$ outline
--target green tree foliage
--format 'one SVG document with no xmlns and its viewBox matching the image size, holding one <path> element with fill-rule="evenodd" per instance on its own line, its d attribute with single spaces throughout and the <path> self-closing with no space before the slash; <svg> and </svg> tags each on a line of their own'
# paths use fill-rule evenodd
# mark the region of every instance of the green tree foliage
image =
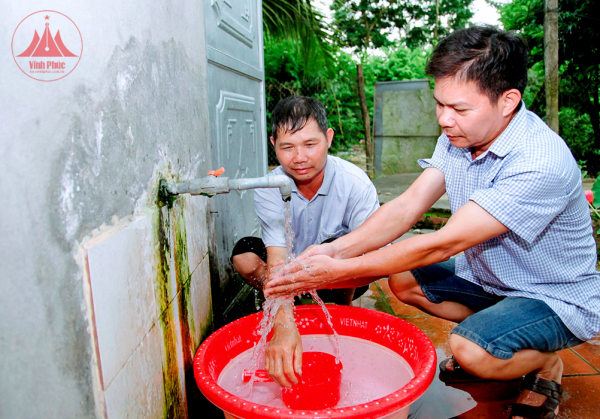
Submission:
<svg viewBox="0 0 600 419">
<path fill-rule="evenodd" d="M 330 7 L 333 12 L 334 39 L 339 47 L 352 49 L 360 58 L 360 62 L 364 69 L 369 49 L 380 49 L 394 45 L 393 39 L 402 38 L 406 45 L 413 47 L 421 45 L 426 45 L 432 40 L 431 33 L 443 33 L 440 27 L 441 18 L 452 24 L 454 28 L 463 27 L 472 14 L 468 8 L 472 0 L 334 0 Z M 363 113 L 363 123 L 366 139 L 365 147 L 367 158 L 367 171 L 371 176 L 371 166 L 374 160 L 373 145 L 370 135 L 371 130 L 370 119 L 366 114 L 371 112 L 370 104 L 372 97 L 368 98 L 367 88 L 358 92 Z M 358 85 L 362 86 L 361 70 L 357 67 Z M 367 87 L 367 79 L 363 84 Z"/>
<path fill-rule="evenodd" d="M 337 51 L 334 55 L 334 61 L 331 69 L 309 63 L 308 68 L 302 56 L 302 50 L 296 41 L 288 39 L 278 40 L 271 37 L 265 37 L 265 75 L 266 79 L 267 119 L 270 120 L 270 112 L 278 101 L 290 95 L 302 95 L 315 97 L 322 101 L 328 111 L 329 124 L 336 132 L 334 139 L 333 148 L 338 150 L 347 148 L 350 144 L 357 143 L 364 138 L 360 108 L 356 84 L 356 63 L 349 52 Z M 382 50 L 382 54 L 369 56 L 364 63 L 365 87 L 369 109 L 372 111 L 373 90 L 375 81 L 405 80 L 425 77 L 424 72 L 426 53 L 420 49 L 409 49 L 401 45 L 393 45 Z"/>
<path fill-rule="evenodd" d="M 469 20 L 473 15 L 470 6 L 473 0 L 438 0 L 438 4 L 436 8 L 436 0 L 416 1 L 412 9 L 412 19 L 417 22 L 407 31 L 406 38 L 406 42 L 409 47 L 420 46 L 435 43 L 435 35 L 439 40 L 455 30 L 465 28 Z"/>
<path fill-rule="evenodd" d="M 334 38 L 340 47 L 350 47 L 361 53 L 366 52 L 367 48 L 379 48 L 392 45 L 391 36 L 393 31 L 404 28 L 408 22 L 408 14 L 411 10 L 405 10 L 405 3 L 392 0 L 388 1 L 352 0 L 334 0 L 330 7 L 333 12 L 334 32 Z"/>
<path fill-rule="evenodd" d="M 431 44 L 435 33 L 440 37 L 444 36 L 454 30 L 465 27 L 468 21 L 473 15 L 469 8 L 473 0 L 439 0 L 436 8 L 436 0 L 390 0 L 386 1 L 352 0 L 334 0 L 331 6 L 333 12 L 334 38 L 339 46 L 353 48 L 360 53 L 364 53 L 367 48 L 378 48 L 393 45 L 392 38 L 400 36 L 409 47 L 416 47 Z"/>
<path fill-rule="evenodd" d="M 326 30 L 322 14 L 313 8 L 310 0 L 262 0 L 263 16 L 263 28 L 266 37 L 282 40 L 295 40 L 302 53 L 304 63 L 317 62 L 324 66 L 331 66 L 333 57 L 330 35 Z"/>
<path fill-rule="evenodd" d="M 584 158 L 587 162 L 587 170 L 596 174 L 600 172 L 600 14 L 600 3 L 596 0 L 561 0 L 560 5 L 559 23 L 560 39 L 559 37 L 561 59 L 564 63 L 562 74 L 563 81 L 563 99 L 574 106 L 572 107 L 580 112 L 588 115 L 594 134 L 593 147 L 585 153 Z"/>
<path fill-rule="evenodd" d="M 600 172 L 600 55 L 598 50 L 600 41 L 600 3 L 596 0 L 560 0 L 559 5 L 559 40 L 560 84 L 559 115 L 561 134 L 571 149 L 576 159 L 587 162 L 586 167 L 589 173 L 596 174 Z M 545 115 L 543 48 L 544 0 L 514 0 L 513 2 L 499 7 L 501 21 L 506 29 L 520 31 L 529 45 L 530 59 L 529 84 L 524 98 L 529 109 L 541 116 Z"/>
</svg>

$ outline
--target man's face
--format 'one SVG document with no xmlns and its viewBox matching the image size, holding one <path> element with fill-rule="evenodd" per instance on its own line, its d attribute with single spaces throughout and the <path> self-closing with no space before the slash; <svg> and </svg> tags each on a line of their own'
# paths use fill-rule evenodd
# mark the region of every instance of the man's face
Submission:
<svg viewBox="0 0 600 419">
<path fill-rule="evenodd" d="M 472 81 L 465 82 L 454 77 L 448 77 L 435 80 L 434 96 L 437 102 L 436 113 L 440 125 L 449 139 L 451 144 L 459 148 L 471 147 L 475 155 L 483 153 L 502 132 L 510 120 L 510 116 L 514 107 L 508 113 L 506 99 L 506 93 L 501 96 L 496 103 L 492 103 L 486 94 L 480 91 L 479 87 Z"/>
<path fill-rule="evenodd" d="M 304 184 L 309 183 L 316 178 L 321 178 L 327 161 L 327 152 L 331 144 L 334 133 L 330 127 L 327 131 L 327 134 L 323 134 L 315 120 L 311 119 L 302 129 L 294 133 L 278 133 L 278 137 L 275 142 L 271 136 L 271 141 L 274 145 L 278 159 L 284 170 L 294 179 L 297 184 Z"/>
</svg>

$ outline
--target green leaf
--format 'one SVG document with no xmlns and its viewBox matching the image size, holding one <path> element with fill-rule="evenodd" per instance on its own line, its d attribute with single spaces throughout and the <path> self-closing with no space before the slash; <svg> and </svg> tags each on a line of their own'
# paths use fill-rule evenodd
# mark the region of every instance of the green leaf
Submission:
<svg viewBox="0 0 600 419">
<path fill-rule="evenodd" d="M 297 47 L 302 50 L 302 55 L 305 64 L 313 62 L 331 69 L 333 58 L 333 51 L 330 41 L 330 36 L 325 27 L 324 16 L 312 6 L 310 0 L 262 0 L 263 16 L 263 26 L 266 37 L 270 37 L 281 40 L 285 39 L 298 41 Z"/>
<path fill-rule="evenodd" d="M 594 200 L 592 204 L 595 208 L 600 208 L 600 177 L 598 177 L 595 182 L 592 188 L 592 193 L 593 191 Z"/>
</svg>

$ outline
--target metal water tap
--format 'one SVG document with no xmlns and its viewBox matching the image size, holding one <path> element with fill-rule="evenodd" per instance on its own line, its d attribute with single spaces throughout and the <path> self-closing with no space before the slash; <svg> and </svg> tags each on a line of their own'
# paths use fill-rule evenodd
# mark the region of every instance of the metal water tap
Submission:
<svg viewBox="0 0 600 419">
<path fill-rule="evenodd" d="M 168 183 L 164 181 L 161 182 L 161 190 L 164 186 L 166 193 L 172 196 L 187 193 L 194 195 L 201 195 L 211 197 L 217 194 L 229 193 L 232 190 L 243 190 L 259 188 L 279 188 L 283 201 L 287 202 L 291 200 L 292 186 L 292 180 L 288 176 L 282 175 L 266 176 L 258 178 L 250 178 L 230 179 L 226 177 L 217 177 L 212 174 L 202 178 L 194 179 L 181 183 Z"/>
</svg>

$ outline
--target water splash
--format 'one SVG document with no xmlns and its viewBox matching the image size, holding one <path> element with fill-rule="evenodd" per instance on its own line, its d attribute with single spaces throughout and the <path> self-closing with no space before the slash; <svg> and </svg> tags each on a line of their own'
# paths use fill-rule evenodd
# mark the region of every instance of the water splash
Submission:
<svg viewBox="0 0 600 419">
<path fill-rule="evenodd" d="M 275 317 L 280 307 L 289 304 L 293 304 L 293 297 L 284 298 L 282 297 L 274 298 L 266 297 L 263 307 L 263 317 L 259 325 L 258 335 L 261 337 L 255 346 L 249 364 L 249 371 L 251 374 L 251 378 L 247 385 L 252 395 L 253 385 L 256 380 L 256 372 L 260 367 L 259 362 L 264 359 L 264 355 L 266 350 L 267 338 L 274 325 Z M 289 201 L 285 203 L 285 222 L 284 227 L 285 231 L 286 251 L 286 264 L 292 262 L 295 257 L 293 250 L 293 240 L 295 236 L 292 225 L 291 206 Z M 310 294 L 315 302 L 320 306 L 333 333 L 335 346 L 336 358 L 336 363 L 340 363 L 340 351 L 339 336 L 334 327 L 331 316 L 324 303 L 315 290 L 311 290 Z"/>
<path fill-rule="evenodd" d="M 285 202 L 285 227 L 284 225 L 285 230 L 286 252 L 286 264 L 291 262 L 295 257 L 293 250 L 293 241 L 295 234 L 293 230 L 292 223 L 291 208 L 290 201 Z"/>
<path fill-rule="evenodd" d="M 263 305 L 263 317 L 259 325 L 258 335 L 261 337 L 255 346 L 249 364 L 249 371 L 252 375 L 248 385 L 250 388 L 250 393 L 252 393 L 253 384 L 257 380 L 256 371 L 260 368 L 259 361 L 263 359 L 265 354 L 267 337 L 273 327 L 275 316 L 280 307 L 293 302 L 293 298 L 282 298 L 282 297 L 274 299 L 267 297 Z"/>
<path fill-rule="evenodd" d="M 252 375 L 248 385 L 250 389 L 250 394 L 252 394 L 253 385 L 256 380 L 256 370 L 260 369 L 259 361 L 265 358 L 266 344 L 267 337 L 273 328 L 275 316 L 278 312 L 279 308 L 287 304 L 293 304 L 293 297 L 283 298 L 284 297 L 274 298 L 266 297 L 263 306 L 263 317 L 259 325 L 258 335 L 261 337 L 254 348 L 250 362 L 250 366 L 249 371 Z M 284 213 L 285 219 L 284 230 L 285 228 L 286 254 L 286 263 L 291 262 L 295 257 L 293 250 L 293 240 L 295 236 L 292 225 L 291 206 L 289 201 L 285 203 L 285 209 Z"/>
<path fill-rule="evenodd" d="M 340 351 L 339 336 L 333 325 L 332 319 L 331 315 L 327 309 L 325 304 L 322 300 L 317 294 L 316 290 L 310 290 L 310 294 L 314 301 L 320 306 L 324 313 L 327 321 L 330 327 L 333 332 L 336 356 L 336 363 L 340 363 Z"/>
</svg>

